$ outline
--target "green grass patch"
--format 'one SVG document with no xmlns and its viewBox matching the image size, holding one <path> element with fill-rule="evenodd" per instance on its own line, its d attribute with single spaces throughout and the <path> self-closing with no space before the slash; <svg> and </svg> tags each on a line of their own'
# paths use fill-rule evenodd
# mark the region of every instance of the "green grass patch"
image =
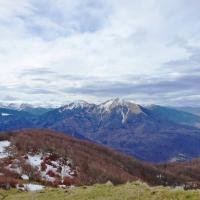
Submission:
<svg viewBox="0 0 200 200">
<path fill-rule="evenodd" d="M 181 189 L 172 189 L 168 187 L 149 187 L 148 185 L 137 182 L 132 183 L 128 183 L 123 185 L 114 186 L 110 185 L 103 184 L 105 185 L 98 185 L 77 187 L 72 189 L 62 189 L 48 188 L 42 191 L 38 192 L 24 192 L 18 191 L 14 189 L 8 191 L 0 190 L 0 200 L 200 200 L 200 190 L 185 191 Z"/>
</svg>

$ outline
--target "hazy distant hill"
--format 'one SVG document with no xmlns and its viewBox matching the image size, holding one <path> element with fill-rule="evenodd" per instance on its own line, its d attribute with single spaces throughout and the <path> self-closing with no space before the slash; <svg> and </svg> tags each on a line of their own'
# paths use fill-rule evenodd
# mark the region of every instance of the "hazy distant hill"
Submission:
<svg viewBox="0 0 200 200">
<path fill-rule="evenodd" d="M 151 110 L 153 115 L 156 117 L 159 117 L 176 123 L 179 124 L 187 125 L 196 127 L 200 127 L 200 116 L 196 115 L 186 111 L 184 111 L 169 107 L 165 107 L 157 105 L 153 105 L 148 107 L 147 108 Z M 198 108 L 197 111 L 198 113 Z"/>
<path fill-rule="evenodd" d="M 34 126 L 34 119 L 35 119 L 33 115 L 27 112 L 23 111 L 19 111 L 11 109 L 4 108 L 0 108 L 0 131 L 6 131 L 19 129 L 24 128 L 29 128 Z"/>
<path fill-rule="evenodd" d="M 195 115 L 196 115 L 200 116 L 200 107 L 174 107 L 175 109 L 183 111 L 194 114 Z"/>
</svg>

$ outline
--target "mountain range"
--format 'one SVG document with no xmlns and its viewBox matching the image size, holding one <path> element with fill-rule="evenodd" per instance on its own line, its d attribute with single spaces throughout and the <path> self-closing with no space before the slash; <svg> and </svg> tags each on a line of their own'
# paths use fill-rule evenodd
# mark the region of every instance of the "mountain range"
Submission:
<svg viewBox="0 0 200 200">
<path fill-rule="evenodd" d="M 165 107 L 156 105 L 146 106 L 142 106 L 129 101 L 118 99 L 112 99 L 100 104 L 93 104 L 83 101 L 79 101 L 73 102 L 55 109 L 51 108 L 45 108 L 41 113 L 33 114 L 35 109 L 39 109 L 37 108 L 29 106 L 29 109 L 20 109 L 0 108 L 0 131 L 8 131 L 25 128 L 43 128 L 55 130 L 82 139 L 99 143 L 133 156 L 141 160 L 155 162 L 159 163 L 169 161 L 169 162 L 189 160 L 200 156 L 200 129 L 198 128 L 200 123 L 200 116 L 188 112 L 182 111 L 169 107 Z"/>
<path fill-rule="evenodd" d="M 43 114 L 54 109 L 55 108 L 57 107 L 55 106 L 56 107 L 48 106 L 36 105 L 26 104 L 22 104 L 10 103 L 6 104 L 4 103 L 0 103 L 0 108 L 4 108 L 6 109 L 18 111 L 22 111 L 27 112 L 33 115 L 38 116 Z"/>
</svg>

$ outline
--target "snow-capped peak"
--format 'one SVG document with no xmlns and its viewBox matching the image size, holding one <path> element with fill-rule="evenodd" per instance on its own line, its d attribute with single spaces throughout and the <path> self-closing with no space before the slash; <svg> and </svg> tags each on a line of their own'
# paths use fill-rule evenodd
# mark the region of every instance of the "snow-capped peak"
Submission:
<svg viewBox="0 0 200 200">
<path fill-rule="evenodd" d="M 0 108 L 12 109 L 17 110 L 19 107 L 19 105 L 12 103 L 7 104 L 5 103 L 0 103 Z"/>
<path fill-rule="evenodd" d="M 152 104 L 145 104 L 147 105 L 142 105 L 146 108 L 151 109 L 159 106 L 160 105 Z"/>
<path fill-rule="evenodd" d="M 142 109 L 142 107 L 130 101 L 123 99 L 115 98 L 117 99 L 112 99 L 105 102 L 99 105 L 100 110 L 104 113 L 109 113 L 114 110 L 119 113 L 121 114 L 122 119 L 122 123 L 125 123 L 127 120 L 129 116 L 129 114 L 135 114 L 135 115 L 143 113 L 144 114 L 145 114 Z"/>
<path fill-rule="evenodd" d="M 117 99 L 111 99 L 99 105 L 99 107 L 106 110 L 107 111 L 108 111 L 117 106 L 121 106 L 125 105 L 125 102 L 127 102 L 123 99 L 115 98 Z"/>
<path fill-rule="evenodd" d="M 60 105 L 43 104 L 34 104 L 34 105 L 26 103 L 20 103 L 22 104 L 18 103 L 0 103 L 0 108 L 11 109 L 11 110 L 22 111 L 26 111 L 24 110 L 28 109 L 45 108 L 43 109 L 48 108 L 52 108 L 52 109 L 60 107 Z"/>
<path fill-rule="evenodd" d="M 79 108 L 85 108 L 90 107 L 94 104 L 91 104 L 83 100 L 78 100 L 74 101 L 64 106 L 59 109 L 59 112 L 62 112 L 67 110 L 71 110 Z"/>
<path fill-rule="evenodd" d="M 29 108 L 36 108 L 36 106 L 32 106 L 34 105 L 24 103 L 24 104 L 19 105 L 19 110 L 23 110 Z"/>
<path fill-rule="evenodd" d="M 103 109 L 108 112 L 112 110 L 113 108 L 120 107 L 125 107 L 130 111 L 133 113 L 138 114 L 143 112 L 140 106 L 134 103 L 133 103 L 130 101 L 123 99 L 115 98 L 117 99 L 112 99 L 105 102 L 99 105 L 100 108 Z"/>
</svg>

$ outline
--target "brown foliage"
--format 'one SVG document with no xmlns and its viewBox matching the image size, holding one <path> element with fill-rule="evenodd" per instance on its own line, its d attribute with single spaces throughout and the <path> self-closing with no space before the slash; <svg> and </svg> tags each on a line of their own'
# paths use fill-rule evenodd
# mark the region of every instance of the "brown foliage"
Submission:
<svg viewBox="0 0 200 200">
<path fill-rule="evenodd" d="M 36 169 L 29 164 L 25 163 L 27 162 L 21 161 L 21 164 L 23 173 L 27 175 L 31 180 L 38 181 L 41 179 L 40 175 L 37 169 Z"/>
<path fill-rule="evenodd" d="M 57 175 L 51 170 L 50 169 L 47 173 L 47 175 L 49 175 L 51 177 L 55 177 Z"/>
<path fill-rule="evenodd" d="M 47 168 L 46 164 L 47 163 L 43 162 L 41 164 L 41 171 L 45 171 Z"/>
<path fill-rule="evenodd" d="M 20 182 L 16 179 L 11 177 L 5 176 L 0 176 L 0 187 L 2 187 L 6 185 L 8 185 L 14 188 L 15 186 L 16 188 L 16 185 Z"/>
<path fill-rule="evenodd" d="M 186 190 L 187 189 L 192 189 L 200 188 L 200 159 L 195 159 L 197 160 L 193 160 L 185 162 L 179 163 L 163 164 L 158 167 L 162 169 L 169 173 L 172 173 L 181 179 L 184 186 L 185 185 Z"/>
<path fill-rule="evenodd" d="M 75 183 L 73 179 L 69 177 L 64 177 L 63 184 L 67 186 L 73 185 Z"/>
<path fill-rule="evenodd" d="M 56 171 L 57 173 L 61 173 L 62 169 L 62 168 L 63 167 L 59 166 Z"/>
<path fill-rule="evenodd" d="M 39 152 L 52 153 L 52 156 L 48 157 L 42 165 L 43 171 L 45 168 L 45 163 L 50 165 L 52 160 L 56 160 L 57 156 L 62 157 L 66 160 L 69 159 L 72 161 L 71 166 L 76 175 L 73 179 L 67 177 L 64 181 L 66 185 L 71 185 L 73 180 L 75 185 L 88 185 L 96 183 L 106 183 L 108 180 L 115 184 L 119 184 L 139 179 L 153 185 L 178 185 L 189 182 L 194 180 L 200 183 L 200 175 L 198 167 L 185 166 L 181 169 L 180 165 L 159 166 L 139 161 L 131 157 L 127 156 L 98 144 L 94 144 L 90 142 L 81 140 L 53 131 L 42 129 L 29 129 L 25 130 L 19 131 L 9 136 L 11 141 L 16 147 L 20 155 L 24 155 L 28 152 Z M 200 166 L 200 163 L 192 163 L 193 166 Z M 52 184 L 56 185 L 59 180 L 57 180 Z M 49 172 L 52 177 L 55 174 Z M 57 170 L 60 171 L 59 167 Z"/>
<path fill-rule="evenodd" d="M 15 179 L 18 179 L 19 177 L 19 176 L 16 172 L 8 170 L 8 169 L 1 167 L 0 169 L 0 173 L 4 174 L 6 177 L 11 177 Z"/>
</svg>

